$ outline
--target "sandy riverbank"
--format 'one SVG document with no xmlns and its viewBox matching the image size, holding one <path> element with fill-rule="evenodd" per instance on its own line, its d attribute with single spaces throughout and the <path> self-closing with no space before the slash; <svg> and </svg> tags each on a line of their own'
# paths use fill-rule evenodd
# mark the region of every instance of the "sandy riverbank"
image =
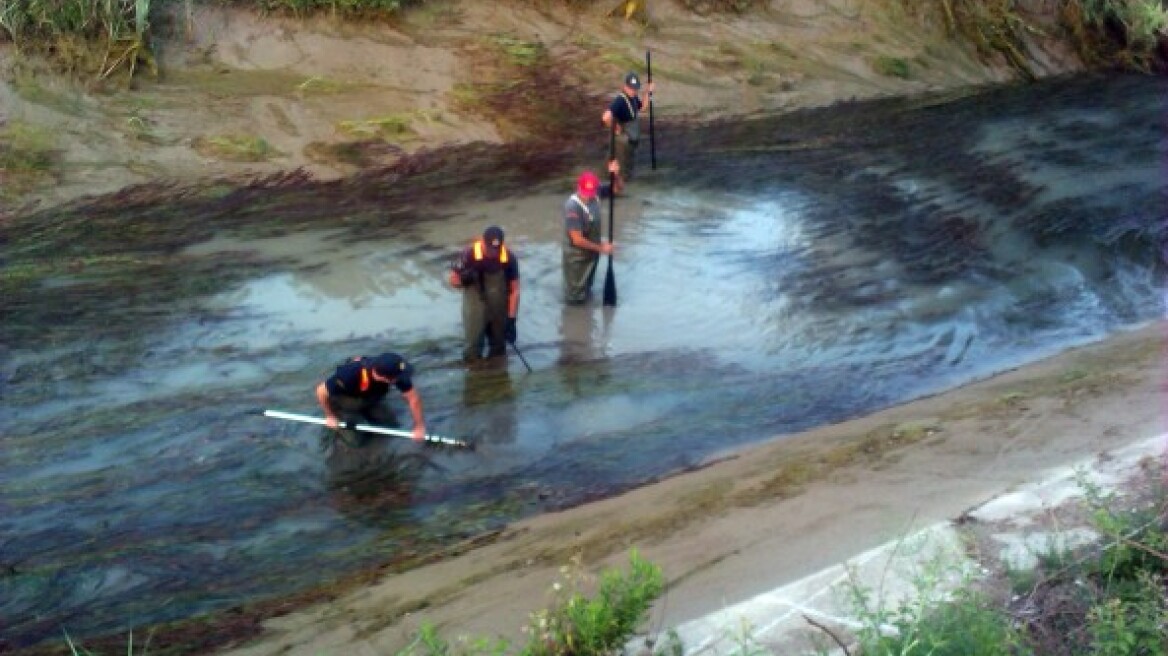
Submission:
<svg viewBox="0 0 1168 656">
<path fill-rule="evenodd" d="M 590 570 L 625 566 L 632 547 L 663 568 L 670 587 L 655 609 L 652 626 L 662 630 L 774 588 L 933 522 L 956 518 L 970 507 L 1053 468 L 1095 456 L 1104 457 L 1109 450 L 1165 432 L 1163 347 L 1168 323 L 1158 323 L 957 389 L 858 419 L 796 435 L 783 436 L 702 469 L 601 502 L 521 522 L 440 563 L 383 579 L 324 603 L 269 620 L 260 639 L 224 653 L 253 656 L 265 654 L 388 654 L 404 646 L 423 622 L 436 623 L 447 637 L 500 635 L 519 641 L 530 612 L 544 607 L 560 567 L 579 555 Z"/>
</svg>

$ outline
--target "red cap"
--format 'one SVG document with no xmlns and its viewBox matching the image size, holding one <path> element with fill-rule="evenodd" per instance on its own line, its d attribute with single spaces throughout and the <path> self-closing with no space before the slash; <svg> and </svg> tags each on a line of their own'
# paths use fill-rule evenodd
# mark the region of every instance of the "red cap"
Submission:
<svg viewBox="0 0 1168 656">
<path fill-rule="evenodd" d="M 591 171 L 584 171 L 579 177 L 577 183 L 578 192 L 590 195 L 595 195 L 599 187 L 599 179 L 596 174 Z"/>
</svg>

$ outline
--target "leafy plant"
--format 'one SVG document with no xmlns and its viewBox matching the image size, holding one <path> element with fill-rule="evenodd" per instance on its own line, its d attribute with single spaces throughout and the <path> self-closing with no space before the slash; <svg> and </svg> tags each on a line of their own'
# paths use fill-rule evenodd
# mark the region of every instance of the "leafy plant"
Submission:
<svg viewBox="0 0 1168 656">
<path fill-rule="evenodd" d="M 1124 586 L 1126 593 L 1111 597 L 1094 606 L 1088 614 L 1087 623 L 1091 638 L 1092 656 L 1168 656 L 1168 602 L 1165 598 L 1163 577 L 1140 571 L 1135 586 Z"/>
<path fill-rule="evenodd" d="M 595 655 L 613 653 L 631 639 L 637 627 L 644 619 L 652 603 L 663 591 L 663 578 L 660 568 L 641 558 L 634 549 L 630 555 L 630 566 L 627 574 L 619 570 L 609 569 L 600 574 L 595 596 L 586 596 L 583 591 L 597 583 L 584 570 L 579 556 L 560 569 L 561 578 L 552 585 L 553 603 L 547 608 L 534 613 L 525 631 L 529 636 L 528 642 L 518 653 L 524 656 L 567 656 L 577 654 Z M 482 656 L 512 653 L 508 642 L 498 639 L 461 639 L 456 646 L 440 636 L 432 625 L 424 624 L 413 642 L 397 656 Z M 666 646 L 667 653 L 675 656 L 683 651 L 675 633 L 670 633 Z"/>
<path fill-rule="evenodd" d="M 655 599 L 663 590 L 663 578 L 659 568 L 644 560 L 635 549 L 630 556 L 630 571 L 627 576 L 616 570 L 605 570 L 600 577 L 597 595 L 591 598 L 585 596 L 579 591 L 592 582 L 584 573 L 578 556 L 570 566 L 561 567 L 562 581 L 553 585 L 555 601 L 551 607 L 534 614 L 528 629 L 531 639 L 522 653 L 526 656 L 564 656 L 570 654 L 605 654 L 618 647 L 630 638 Z"/>
</svg>

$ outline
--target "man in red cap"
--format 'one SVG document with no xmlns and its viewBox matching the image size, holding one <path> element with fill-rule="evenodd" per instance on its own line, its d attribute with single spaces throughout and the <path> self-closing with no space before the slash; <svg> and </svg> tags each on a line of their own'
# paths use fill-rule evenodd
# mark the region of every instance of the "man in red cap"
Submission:
<svg viewBox="0 0 1168 656">
<path fill-rule="evenodd" d="M 585 303 L 590 293 L 600 254 L 612 254 L 613 243 L 601 243 L 601 196 L 606 197 L 612 192 L 608 185 L 602 185 L 597 175 L 591 171 L 585 171 L 578 177 L 576 192 L 569 197 L 563 207 L 563 217 L 565 229 L 562 253 L 564 299 L 567 304 L 576 305 Z M 610 173 L 619 173 L 619 164 L 614 161 L 609 164 Z"/>
<path fill-rule="evenodd" d="M 346 422 L 363 420 L 382 425 L 396 425 L 396 420 L 384 402 L 391 385 L 399 391 L 409 406 L 413 421 L 412 438 L 417 441 L 425 440 L 426 431 L 421 397 L 412 382 L 413 367 L 398 353 L 387 352 L 375 357 L 355 357 L 337 367 L 335 373 L 316 387 L 317 399 L 325 414 L 327 426 L 334 429 L 339 427 L 342 419 Z"/>
<path fill-rule="evenodd" d="M 516 321 L 520 298 L 519 267 L 516 255 L 505 246 L 503 230 L 497 226 L 490 226 L 484 232 L 481 239 L 464 248 L 452 266 L 448 278 L 450 286 L 463 291 L 462 315 L 465 335 L 464 360 L 471 361 L 483 358 L 483 347 L 488 346 L 487 357 L 504 356 L 507 342 L 514 344 L 517 338 Z"/>
</svg>

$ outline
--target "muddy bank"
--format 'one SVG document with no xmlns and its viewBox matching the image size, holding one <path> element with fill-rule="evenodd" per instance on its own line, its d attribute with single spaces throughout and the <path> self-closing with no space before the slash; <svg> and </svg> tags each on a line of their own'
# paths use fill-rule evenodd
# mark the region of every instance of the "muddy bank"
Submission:
<svg viewBox="0 0 1168 656">
<path fill-rule="evenodd" d="M 390 654 L 407 645 L 424 621 L 438 625 L 452 639 L 458 636 L 501 636 L 520 641 L 530 612 L 541 607 L 561 565 L 578 556 L 592 569 L 624 566 L 628 550 L 634 547 L 665 570 L 669 590 L 657 606 L 650 629 L 658 631 L 766 590 L 930 523 L 954 517 L 995 491 L 1028 481 L 1035 473 L 1095 456 L 1106 457 L 1107 449 L 1161 434 L 1166 425 L 1159 393 L 1165 381 L 1162 363 L 1165 325 L 1160 323 L 978 383 L 863 418 L 793 436 L 741 452 L 702 470 L 580 508 L 526 520 L 452 552 L 452 559 L 412 571 L 392 574 L 320 605 L 265 622 L 266 637 L 225 653 L 254 655 L 283 653 L 306 654 L 360 650 Z"/>
<path fill-rule="evenodd" d="M 796 1 L 770 4 L 742 14 L 697 15 L 672 2 L 652 2 L 634 21 L 612 16 L 603 7 L 579 11 L 534 7 L 528 4 L 467 1 L 426 4 L 391 26 L 346 24 L 324 18 L 296 20 L 197 5 L 155 26 L 160 78 L 143 77 L 129 91 L 60 79 L 17 57 L 9 45 L 1 44 L 0 119 L 34 135 L 51 156 L 52 165 L 24 179 L 11 175 L 1 201 L 11 212 L 32 202 L 51 206 L 83 195 L 103 194 L 161 178 L 181 183 L 212 178 L 261 175 L 301 169 L 318 179 L 334 179 L 393 164 L 404 155 L 449 144 L 512 142 L 540 135 L 563 141 L 583 157 L 575 139 L 585 139 L 599 158 L 604 137 L 598 114 L 626 70 L 643 68 L 646 48 L 654 51 L 655 107 L 661 117 L 698 119 L 825 106 L 840 101 L 956 89 L 1021 79 L 1022 73 L 1000 53 L 982 51 L 947 28 L 940 8 L 927 3 L 910 11 L 885 0 Z M 1046 3 L 1019 3 L 1019 16 L 1038 29 L 1024 32 L 1028 71 L 1039 78 L 1083 69 Z"/>
</svg>

